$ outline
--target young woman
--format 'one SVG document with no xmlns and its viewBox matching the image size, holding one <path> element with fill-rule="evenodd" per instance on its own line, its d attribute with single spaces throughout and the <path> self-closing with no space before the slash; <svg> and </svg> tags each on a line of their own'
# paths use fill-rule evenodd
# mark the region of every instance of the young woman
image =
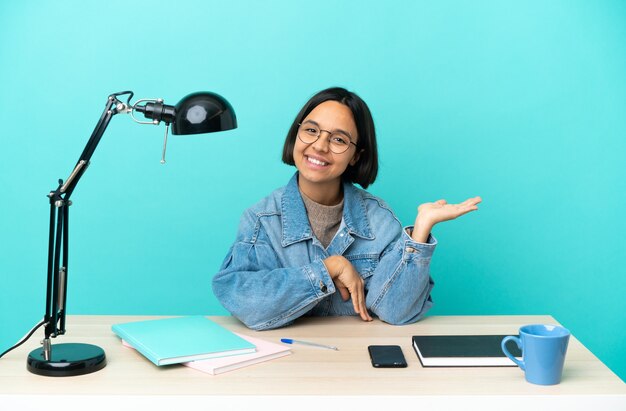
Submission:
<svg viewBox="0 0 626 411">
<path fill-rule="evenodd" d="M 432 227 L 437 223 L 453 219 L 476 209 L 481 197 L 471 198 L 459 204 L 449 204 L 444 200 L 419 205 L 414 225 L 403 228 L 396 216 L 382 200 L 363 190 L 375 181 L 378 167 L 376 138 L 373 120 L 368 107 L 359 96 L 342 88 L 329 88 L 314 95 L 298 113 L 287 135 L 283 150 L 283 162 L 296 167 L 297 171 L 285 187 L 280 188 L 243 213 L 236 239 L 213 282 L 213 292 L 225 308 L 250 328 L 260 330 L 284 326 L 304 315 L 330 316 L 357 315 L 364 321 L 371 321 L 373 316 L 392 324 L 406 324 L 419 320 L 432 305 L 430 293 L 434 283 L 429 274 L 430 260 L 437 242 L 430 234 Z"/>
</svg>

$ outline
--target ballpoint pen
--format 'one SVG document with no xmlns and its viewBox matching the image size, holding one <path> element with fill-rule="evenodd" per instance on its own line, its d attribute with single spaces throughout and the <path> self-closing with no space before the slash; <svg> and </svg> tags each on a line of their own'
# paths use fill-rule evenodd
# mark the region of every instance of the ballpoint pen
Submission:
<svg viewBox="0 0 626 411">
<path fill-rule="evenodd" d="M 334 350 L 338 351 L 339 350 L 337 347 L 311 342 L 299 340 L 283 338 L 280 341 L 287 344 L 299 344 L 312 346 L 322 348 Z"/>
</svg>

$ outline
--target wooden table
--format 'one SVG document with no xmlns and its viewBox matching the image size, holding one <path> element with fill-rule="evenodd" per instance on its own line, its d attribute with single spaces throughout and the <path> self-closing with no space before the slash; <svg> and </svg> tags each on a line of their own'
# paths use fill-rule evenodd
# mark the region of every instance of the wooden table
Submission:
<svg viewBox="0 0 626 411">
<path fill-rule="evenodd" d="M 319 409 L 325 405 L 336 410 L 343 402 L 347 407 L 357 401 L 359 409 L 384 409 L 390 406 L 421 403 L 435 408 L 463 407 L 472 401 L 484 408 L 504 406 L 509 409 L 519 406 L 524 409 L 535 404 L 566 406 L 571 409 L 590 406 L 595 410 L 617 409 L 626 410 L 626 385 L 573 336 L 570 341 L 561 385 L 537 386 L 525 382 L 522 371 L 515 367 L 477 368 L 422 368 L 411 345 L 411 335 L 418 334 L 516 334 L 521 325 L 535 323 L 558 324 L 551 316 L 432 316 L 412 325 L 392 326 L 376 320 L 368 324 L 354 317 L 322 318 L 305 318 L 284 329 L 257 332 L 247 329 L 233 317 L 209 317 L 231 330 L 276 342 L 283 338 L 300 339 L 338 346 L 339 352 L 294 344 L 291 355 L 216 376 L 203 373 L 181 365 L 157 367 L 133 350 L 122 346 L 119 339 L 111 330 L 111 325 L 115 323 L 157 318 L 153 316 L 68 316 L 66 335 L 53 340 L 53 344 L 64 342 L 83 342 L 101 346 L 106 351 L 108 364 L 102 371 L 82 376 L 58 378 L 42 377 L 26 371 L 26 358 L 29 351 L 39 346 L 40 335 L 35 335 L 29 341 L 0 360 L 0 409 L 5 410 L 2 404 L 15 404 L 22 409 L 40 409 L 48 399 L 64 400 L 63 409 L 84 403 L 86 397 L 95 406 L 129 405 L 135 408 L 152 401 L 163 405 L 171 401 L 174 409 L 183 401 L 197 409 L 216 409 L 215 404 L 250 406 L 256 407 L 266 401 L 273 405 L 279 398 L 300 409 Z M 409 366 L 403 369 L 376 369 L 371 366 L 367 346 L 374 344 L 393 344 L 401 346 Z"/>
</svg>

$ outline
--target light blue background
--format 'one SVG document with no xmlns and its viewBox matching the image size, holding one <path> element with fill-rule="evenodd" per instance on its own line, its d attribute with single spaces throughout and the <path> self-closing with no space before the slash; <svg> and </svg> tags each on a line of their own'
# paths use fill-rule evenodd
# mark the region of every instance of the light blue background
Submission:
<svg viewBox="0 0 626 411">
<path fill-rule="evenodd" d="M 235 106 L 240 126 L 237 130 L 208 136 L 171 137 L 166 166 L 159 163 L 164 127 L 138 126 L 125 116 L 115 116 L 74 194 L 71 212 L 69 314 L 226 314 L 211 293 L 210 282 L 235 235 L 241 211 L 286 181 L 294 171 L 280 162 L 281 145 L 287 129 L 302 104 L 316 91 L 336 84 L 358 92 L 370 105 L 377 125 L 381 159 L 379 179 L 369 190 L 387 200 L 404 223 L 411 224 L 418 203 L 445 198 L 453 203 L 478 194 L 485 200 L 478 212 L 434 228 L 440 242 L 432 262 L 435 307 L 430 314 L 551 314 L 622 378 L 626 378 L 625 231 L 626 176 L 626 3 L 622 1 L 315 1 L 218 1 L 136 2 L 30 1 L 0 3 L 0 201 L 0 276 L 0 351 L 21 338 L 43 315 L 48 226 L 47 193 L 69 175 L 101 113 L 109 93 L 130 89 L 139 97 L 162 97 L 172 105 L 189 92 L 207 89 L 224 95 Z M 28 343 L 35 347 L 39 334 Z"/>
</svg>

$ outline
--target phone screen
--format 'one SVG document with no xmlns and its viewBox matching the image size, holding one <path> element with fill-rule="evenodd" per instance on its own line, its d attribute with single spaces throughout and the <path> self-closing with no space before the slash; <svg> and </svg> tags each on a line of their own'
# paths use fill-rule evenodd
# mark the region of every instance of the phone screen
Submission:
<svg viewBox="0 0 626 411">
<path fill-rule="evenodd" d="M 394 345 L 370 345 L 368 349 L 373 366 L 377 368 L 400 368 L 407 367 L 406 361 L 400 346 Z"/>
</svg>

